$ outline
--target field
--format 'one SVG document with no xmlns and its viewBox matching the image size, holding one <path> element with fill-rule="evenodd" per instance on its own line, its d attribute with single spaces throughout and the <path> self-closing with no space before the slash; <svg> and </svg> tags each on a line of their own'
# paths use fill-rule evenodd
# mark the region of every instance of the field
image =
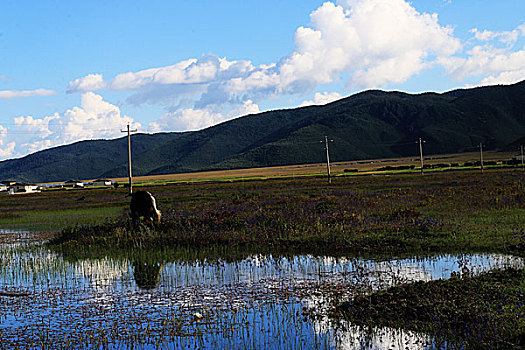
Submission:
<svg viewBox="0 0 525 350">
<path fill-rule="evenodd" d="M 167 179 L 139 179 L 137 187 L 153 192 L 163 214 L 161 225 L 133 227 L 129 222 L 127 189 L 123 187 L 102 189 L 49 191 L 41 193 L 0 197 L 0 228 L 38 230 L 37 239 L 50 238 L 48 248 L 67 259 L 104 259 L 119 255 L 122 250 L 131 251 L 135 274 L 142 265 L 163 266 L 174 259 L 172 250 L 184 250 L 184 256 L 197 254 L 197 266 L 217 260 L 236 261 L 261 256 L 324 256 L 348 259 L 389 259 L 413 256 L 417 259 L 444 254 L 463 256 L 470 254 L 507 254 L 519 259 L 525 250 L 525 171 L 519 168 L 487 168 L 483 174 L 477 169 L 457 171 L 411 172 L 403 174 L 378 174 L 367 176 L 352 176 L 340 170 L 329 184 L 326 177 L 313 173 L 308 176 L 290 175 L 274 169 L 263 175 L 253 170 L 237 173 L 202 175 L 197 182 L 174 177 Z M 387 289 L 388 301 L 379 294 L 373 303 L 369 296 L 382 292 L 358 288 L 350 281 L 308 286 L 308 293 L 330 295 L 333 303 L 343 305 L 356 293 L 356 309 L 370 317 L 358 320 L 348 307 L 336 316 L 369 327 L 390 327 L 421 331 L 436 337 L 475 347 L 479 344 L 496 347 L 507 342 L 518 346 L 522 344 L 524 331 L 522 288 L 525 279 L 521 270 L 478 280 L 467 267 L 450 280 L 452 291 L 461 288 L 486 297 L 487 307 L 471 310 L 470 304 L 455 297 L 438 305 L 433 302 L 432 293 L 420 292 L 434 287 L 429 284 L 401 284 L 402 289 Z M 467 314 L 478 320 L 516 320 L 495 331 L 502 334 L 497 343 L 487 343 L 489 336 L 472 339 L 456 327 L 465 327 L 465 322 L 458 322 L 446 330 L 442 327 L 458 317 Z M 417 293 L 426 312 L 432 308 L 443 317 L 438 324 L 422 317 L 406 318 L 402 325 L 379 314 L 374 316 L 373 311 L 388 304 L 394 315 L 416 307 L 405 303 L 410 293 Z M 303 287 L 281 285 L 279 298 L 286 300 Z M 483 335 L 497 322 L 486 322 L 489 328 L 480 327 L 481 321 L 474 325 L 467 322 L 469 329 Z M 303 316 L 317 319 L 320 315 L 312 309 L 303 309 Z M 159 267 L 145 280 L 159 283 Z M 192 320 L 184 318 L 183 324 L 193 330 Z M 165 249 L 160 253 L 152 253 L 160 248 Z M 435 293 L 450 287 L 442 286 Z M 496 284 L 498 295 L 491 286 Z"/>
<path fill-rule="evenodd" d="M 289 178 L 309 176 L 326 176 L 326 163 L 295 165 L 286 166 L 215 171 L 192 173 L 185 173 L 134 177 L 134 183 L 145 184 L 159 184 L 172 182 L 221 181 L 228 179 L 234 180 L 280 178 Z M 344 162 L 332 162 L 330 168 L 332 174 L 337 176 L 348 175 L 360 175 L 383 174 L 387 172 L 397 172 L 401 171 L 385 171 L 385 167 L 413 167 L 412 171 L 407 169 L 400 172 L 408 173 L 420 172 L 420 159 L 418 155 L 413 157 L 401 158 L 374 159 Z M 468 170 L 479 169 L 480 165 L 473 165 L 480 160 L 480 154 L 476 152 L 469 153 L 434 155 L 424 157 L 424 168 L 434 168 L 434 171 L 455 169 L 460 170 Z M 500 164 L 519 155 L 515 152 L 484 152 L 484 163 L 496 163 Z M 123 184 L 128 182 L 128 178 L 117 178 L 112 179 Z"/>
<path fill-rule="evenodd" d="M 383 253 L 465 251 L 520 252 L 523 247 L 525 172 L 514 169 L 489 171 L 482 175 L 477 172 L 461 172 L 363 177 L 338 177 L 329 185 L 324 178 L 270 179 L 266 180 L 182 183 L 151 187 L 144 187 L 156 195 L 164 220 L 155 228 L 144 226 L 137 230 L 130 227 L 127 217 L 127 201 L 124 189 L 95 190 L 82 192 L 85 197 L 81 202 L 77 200 L 78 193 L 53 193 L 51 197 L 45 194 L 28 197 L 25 207 L 37 213 L 41 210 L 36 204 L 52 209 L 52 201 L 61 201 L 60 221 L 67 222 L 71 216 L 81 223 L 99 223 L 95 225 L 78 225 L 61 231 L 55 241 L 71 244 L 94 245 L 154 246 L 159 244 L 194 245 L 224 244 L 229 245 L 259 245 L 276 248 L 307 250 L 322 246 L 331 251 Z M 51 217 L 55 212 L 40 211 L 43 217 Z M 109 214 L 107 220 L 101 223 L 104 211 Z"/>
</svg>

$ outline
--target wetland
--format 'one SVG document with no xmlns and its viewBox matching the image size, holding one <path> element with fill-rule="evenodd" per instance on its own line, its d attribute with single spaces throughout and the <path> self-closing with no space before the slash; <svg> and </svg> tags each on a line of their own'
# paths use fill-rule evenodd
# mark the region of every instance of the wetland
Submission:
<svg viewBox="0 0 525 350">
<path fill-rule="evenodd" d="M 496 348 L 521 347 L 525 330 L 523 298 L 523 246 L 525 242 L 525 172 L 513 170 L 499 170 L 480 175 L 468 172 L 388 176 L 338 177 L 329 185 L 323 178 L 275 179 L 250 181 L 195 183 L 142 186 L 155 195 L 164 219 L 158 227 L 129 225 L 128 202 L 125 189 L 102 189 L 78 191 L 58 191 L 0 197 L 0 289 L 0 342 L 5 349 L 48 348 L 125 349 L 245 348 L 258 349 L 378 349 L 475 348 L 481 344 Z M 429 285 L 444 280 L 464 291 L 476 290 L 488 306 L 478 310 L 479 319 L 505 320 L 498 343 L 490 344 L 479 334 L 487 329 L 470 324 L 472 331 L 454 332 L 454 327 L 465 327 L 465 323 L 451 322 L 473 305 L 462 305 L 459 293 L 442 294 L 433 302 L 429 293 L 440 294 Z M 385 317 L 387 309 L 397 316 L 416 307 L 406 303 L 415 293 L 430 301 L 413 317 Z M 445 309 L 439 322 L 429 319 L 427 310 L 438 304 Z M 490 288 L 500 291 L 496 298 Z"/>
</svg>

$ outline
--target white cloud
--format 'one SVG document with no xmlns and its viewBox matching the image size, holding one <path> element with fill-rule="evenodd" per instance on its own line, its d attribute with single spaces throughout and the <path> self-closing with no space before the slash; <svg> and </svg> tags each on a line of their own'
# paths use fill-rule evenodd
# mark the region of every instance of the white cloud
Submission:
<svg viewBox="0 0 525 350">
<path fill-rule="evenodd" d="M 256 101 L 286 94 L 301 94 L 310 93 L 319 85 L 341 80 L 360 88 L 376 87 L 403 82 L 433 64 L 436 57 L 449 56 L 460 49 L 460 43 L 453 35 L 453 29 L 439 25 L 437 15 L 419 13 L 405 0 L 349 0 L 336 3 L 327 2 L 311 13 L 309 26 L 298 27 L 294 39 L 296 48 L 287 56 L 274 63 L 256 66 L 245 60 L 229 60 L 212 55 L 206 55 L 199 58 L 191 58 L 172 65 L 119 74 L 111 81 L 103 83 L 101 75 L 93 75 L 78 79 L 71 83 L 68 91 L 85 91 L 84 85 L 90 88 L 104 86 L 116 90 L 134 90 L 126 102 L 137 105 L 146 103 L 163 104 L 170 113 L 175 109 L 190 111 L 203 110 L 211 111 L 222 105 L 241 105 L 248 100 Z M 206 120 L 205 113 L 196 119 Z"/>
<path fill-rule="evenodd" d="M 525 29 L 525 25 L 521 25 L 512 31 L 507 31 L 495 32 L 487 30 L 480 31 L 476 28 L 469 31 L 474 34 L 474 39 L 481 41 L 488 41 L 497 40 L 503 43 L 510 44 L 515 43 L 520 35 L 524 35 Z"/>
<path fill-rule="evenodd" d="M 13 156 L 16 144 L 16 142 L 12 141 L 14 142 L 10 142 L 5 145 L 4 145 L 3 141 L 1 144 L 0 142 L 0 158 L 3 159 L 9 158 Z"/>
<path fill-rule="evenodd" d="M 208 110 L 191 109 L 182 109 L 172 113 L 168 113 L 160 117 L 157 121 L 150 124 L 149 126 L 151 131 L 156 132 L 163 130 L 197 130 L 219 123 L 225 119 L 223 115 L 219 113 L 214 113 Z"/>
<path fill-rule="evenodd" d="M 239 98 L 235 91 L 229 92 L 227 87 L 230 82 L 257 72 L 261 68 L 253 66 L 250 61 L 232 61 L 212 55 L 205 55 L 198 59 L 189 59 L 170 66 L 149 69 L 136 72 L 130 72 L 117 75 L 113 81 L 107 84 L 116 90 L 135 90 L 134 94 L 127 98 L 129 104 L 158 103 L 166 105 L 169 110 L 182 103 L 188 102 L 186 107 L 199 109 L 204 108 L 209 104 L 213 105 L 233 102 L 242 104 L 246 98 Z"/>
<path fill-rule="evenodd" d="M 87 92 L 94 91 L 101 89 L 106 88 L 106 84 L 104 81 L 102 74 L 90 74 L 88 75 L 77 79 L 69 83 L 67 90 L 66 89 L 67 93 Z"/>
<path fill-rule="evenodd" d="M 252 100 L 247 100 L 242 105 L 235 108 L 226 113 L 218 113 L 208 109 L 181 109 L 171 113 L 168 113 L 160 117 L 157 121 L 149 124 L 149 132 L 170 131 L 175 131 L 198 130 L 229 120 L 245 115 L 259 113 L 260 111 L 258 105 L 254 104 Z"/>
<path fill-rule="evenodd" d="M 31 116 L 22 116 L 14 118 L 14 126 L 7 129 L 0 127 L 0 145 L 6 143 L 9 147 L 1 147 L 0 157 L 9 157 L 23 155 L 51 147 L 88 139 L 113 138 L 122 136 L 121 130 L 129 123 L 134 128 L 141 128 L 140 123 L 134 123 L 132 118 L 122 115 L 119 108 L 106 101 L 99 95 L 89 92 L 82 95 L 80 107 L 74 107 L 61 114 L 57 113 L 43 118 L 35 118 Z M 14 143 L 16 137 L 16 148 Z"/>
<path fill-rule="evenodd" d="M 508 84 L 513 84 L 521 81 L 525 79 L 525 68 L 513 71 L 507 71 L 494 75 L 489 76 L 482 79 L 478 85 L 483 86 L 487 85 Z"/>
<path fill-rule="evenodd" d="M 338 100 L 342 98 L 341 94 L 334 92 L 330 93 L 326 92 L 322 92 L 324 93 L 315 93 L 313 100 L 305 101 L 300 104 L 299 107 L 301 107 L 313 105 L 323 105 Z"/>
<path fill-rule="evenodd" d="M 81 107 L 75 107 L 66 111 L 64 114 L 59 117 L 59 132 L 62 134 L 61 141 L 69 142 L 73 140 L 87 139 L 99 137 L 109 138 L 121 136 L 120 129 L 128 123 L 134 128 L 140 128 L 140 123 L 133 123 L 133 119 L 127 116 L 122 115 L 119 108 L 103 100 L 102 96 L 89 92 L 82 95 L 81 103 Z"/>
<path fill-rule="evenodd" d="M 311 86 L 336 81 L 346 74 L 350 76 L 352 85 L 367 88 L 403 82 L 413 75 L 430 66 L 435 56 L 448 56 L 458 51 L 461 47 L 459 40 L 453 37 L 453 29 L 439 25 L 437 15 L 422 14 L 418 12 L 408 3 L 402 0 L 349 0 L 339 2 L 339 6 L 328 1 L 311 14 L 311 28 L 300 27 L 296 32 L 295 41 L 297 48 L 280 66 L 281 80 L 284 86 L 293 89 L 297 87 L 297 82 L 304 82 L 298 86 Z"/>
<path fill-rule="evenodd" d="M 525 36 L 525 25 L 521 25 L 512 31 L 502 32 L 480 31 L 474 28 L 471 32 L 474 40 L 483 42 L 483 45 L 475 45 L 466 52 L 466 57 L 453 56 L 453 57 L 440 58 L 440 64 L 445 67 L 450 77 L 457 81 L 461 81 L 469 77 L 481 77 L 480 85 L 507 84 L 518 82 L 525 79 L 525 49 L 516 50 L 515 47 L 520 36 Z M 506 44 L 502 48 L 500 43 Z"/>
<path fill-rule="evenodd" d="M 497 32 L 472 29 L 472 39 L 463 43 L 455 37 L 452 27 L 440 25 L 437 14 L 419 13 L 410 2 L 403 0 L 340 0 L 336 2 L 327 1 L 310 14 L 310 23 L 297 29 L 294 36 L 295 48 L 289 55 L 269 64 L 255 65 L 249 60 L 230 60 L 210 54 L 184 60 L 172 65 L 119 74 L 111 80 L 104 81 L 102 74 L 93 74 L 77 79 L 69 84 L 68 92 L 92 91 L 103 88 L 122 91 L 132 91 L 125 101 L 133 105 L 154 104 L 163 106 L 167 113 L 150 125 L 150 130 L 195 130 L 215 124 L 258 108 L 258 101 L 288 94 L 309 95 L 321 85 L 338 82 L 350 89 L 374 88 L 403 83 L 420 72 L 438 66 L 444 67 L 448 75 L 458 81 L 477 75 L 483 83 L 516 81 L 522 79 L 525 63 L 524 51 L 515 51 L 513 47 L 525 33 L 525 24 L 513 30 Z M 325 103 L 340 96 L 325 93 L 315 95 L 313 101 L 306 101 L 300 105 Z M 73 109 L 60 117 L 73 119 L 72 114 L 82 114 L 79 110 Z M 82 134 L 81 127 L 73 128 L 74 122 L 67 133 Z"/>
<path fill-rule="evenodd" d="M 254 69 L 253 65 L 248 61 L 231 61 L 212 55 L 205 55 L 198 59 L 189 59 L 170 66 L 148 69 L 136 72 L 130 72 L 117 75 L 111 83 L 111 87 L 116 90 L 134 90 L 145 86 L 156 85 L 189 84 L 210 84 L 218 79 L 225 80 L 239 76 Z"/>
<path fill-rule="evenodd" d="M 24 97 L 41 96 L 46 96 L 55 95 L 56 93 L 55 91 L 47 89 L 37 89 L 35 90 L 23 90 L 25 91 L 8 90 L 0 91 L 0 99 L 5 99 L 20 98 Z"/>
<path fill-rule="evenodd" d="M 46 117 L 42 119 L 34 118 L 31 116 L 26 117 L 22 116 L 14 118 L 14 122 L 17 127 L 17 132 L 23 132 L 32 133 L 37 136 L 41 138 L 46 138 L 54 133 L 49 129 L 49 125 L 52 120 L 59 119 L 59 115 L 53 115 L 55 116 Z"/>
<path fill-rule="evenodd" d="M 0 125 L 0 159 L 7 158 L 12 156 L 16 145 L 16 142 L 13 141 L 8 143 L 4 140 L 7 138 L 7 134 L 8 130 L 4 127 Z"/>
</svg>

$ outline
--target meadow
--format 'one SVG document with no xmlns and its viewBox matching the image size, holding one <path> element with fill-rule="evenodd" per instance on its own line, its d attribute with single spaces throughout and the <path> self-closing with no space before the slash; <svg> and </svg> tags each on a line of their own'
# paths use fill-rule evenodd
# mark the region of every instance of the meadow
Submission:
<svg viewBox="0 0 525 350">
<path fill-rule="evenodd" d="M 144 225 L 137 229 L 129 225 L 125 189 L 85 191 L 85 199 L 79 202 L 74 198 L 80 194 L 64 196 L 58 194 L 34 196 L 34 203 L 27 202 L 26 207 L 49 216 L 42 208 L 36 210 L 37 198 L 42 198 L 42 205 L 53 213 L 51 200 L 63 200 L 60 221 L 67 222 L 69 215 L 79 217 L 79 223 L 61 230 L 53 240 L 54 244 L 141 247 L 163 245 L 205 246 L 209 245 L 254 246 L 312 251 L 321 247 L 333 253 L 364 253 L 385 254 L 487 251 L 521 254 L 524 243 L 525 172 L 514 170 L 489 171 L 482 175 L 476 172 L 456 172 L 362 177 L 338 177 L 329 185 L 323 177 L 188 183 L 182 183 L 144 188 L 155 194 L 163 216 L 162 223 L 155 227 Z M 109 214 L 103 222 L 100 214 L 105 211 Z"/>
<path fill-rule="evenodd" d="M 504 271 L 491 277 L 478 276 L 460 259 L 473 254 L 504 254 L 523 259 L 525 248 L 525 170 L 516 169 L 489 169 L 482 174 L 477 170 L 379 175 L 357 176 L 340 173 L 329 184 L 324 176 L 304 176 L 228 179 L 209 179 L 205 181 L 143 182 L 134 188 L 150 190 L 156 197 L 158 205 L 163 214 L 161 225 L 133 227 L 129 222 L 127 188 L 48 191 L 40 193 L 0 197 L 0 227 L 15 230 L 29 229 L 39 233 L 23 240 L 47 239 L 46 249 L 68 264 L 110 260 L 122 270 L 130 268 L 134 275 L 140 271 L 140 266 L 156 266 L 147 278 L 134 279 L 137 286 L 153 279 L 154 295 L 161 299 L 167 293 L 175 293 L 184 276 L 163 285 L 160 269 L 176 275 L 195 263 L 195 280 L 202 278 L 202 267 L 214 263 L 211 276 L 221 276 L 227 271 L 220 267 L 232 264 L 232 275 L 244 276 L 237 266 L 246 264 L 262 290 L 247 295 L 245 280 L 227 294 L 234 300 L 246 298 L 249 307 L 237 305 L 226 312 L 232 320 L 245 312 L 244 317 L 259 317 L 256 310 L 266 308 L 264 300 L 283 300 L 272 307 L 275 319 L 265 321 L 268 327 L 288 327 L 284 315 L 295 325 L 289 339 L 297 338 L 307 319 L 317 320 L 324 317 L 348 320 L 355 326 L 376 331 L 378 327 L 420 332 L 431 335 L 433 344 L 455 344 L 460 347 L 522 345 L 525 332 L 523 296 L 524 277 L 522 268 Z M 423 261 L 445 254 L 455 261 L 457 275 L 434 288 L 431 282 L 408 283 L 390 268 L 387 279 L 398 281 L 379 288 L 361 288 L 356 281 L 368 280 L 373 272 L 365 272 L 360 259 L 375 261 L 395 261 L 404 257 Z M 166 329 L 181 342 L 181 334 L 201 334 L 191 317 L 197 311 L 216 320 L 205 322 L 224 331 L 215 312 L 224 308 L 222 302 L 216 309 L 209 305 L 209 314 L 183 305 L 167 324 L 152 324 L 153 328 Z M 291 261 L 302 261 L 288 271 L 291 276 L 304 269 L 311 271 L 297 280 L 287 278 L 274 287 L 267 287 L 277 276 L 257 277 L 260 261 L 276 261 L 276 267 L 264 267 L 264 271 L 279 271 Z M 305 307 L 288 301 L 302 296 L 322 296 L 337 308 Z M 353 262 L 334 275 L 338 279 L 319 282 L 335 272 L 322 272 L 328 259 Z M 122 344 L 141 335 L 145 321 L 140 319 L 127 328 L 136 327 L 136 334 L 126 339 L 121 329 L 114 329 Z M 395 316 L 422 307 L 415 317 L 386 318 L 384 313 L 373 313 L 387 305 Z M 465 295 L 478 295 L 484 307 L 474 308 L 455 291 L 466 291 Z M 192 301 L 196 298 L 223 300 L 218 296 L 195 296 L 192 284 L 187 294 Z M 417 305 L 407 305 L 406 299 L 418 294 Z M 436 304 L 433 296 L 442 294 L 443 303 Z M 59 285 L 76 284 L 60 278 Z M 419 314 L 440 316 L 438 321 L 430 316 L 425 318 Z M 173 256 L 173 251 L 183 251 L 182 256 Z M 155 333 L 159 340 L 167 341 L 163 335 Z M 300 284 L 303 278 L 308 281 L 308 287 Z M 254 307 L 254 295 L 261 297 Z M 491 338 L 489 331 L 502 335 Z M 245 334 L 241 338 L 249 342 L 250 336 Z M 224 342 L 222 336 L 212 342 Z M 123 316 L 114 315 L 116 323 Z M 268 292 L 280 294 L 268 297 Z M 480 322 L 461 322 L 474 319 Z M 486 343 L 494 338 L 497 343 Z"/>
</svg>

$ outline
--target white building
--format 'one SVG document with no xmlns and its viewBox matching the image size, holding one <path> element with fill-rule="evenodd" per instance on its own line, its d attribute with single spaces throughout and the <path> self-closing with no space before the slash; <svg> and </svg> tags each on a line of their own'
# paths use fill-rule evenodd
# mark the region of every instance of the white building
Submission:
<svg viewBox="0 0 525 350">
<path fill-rule="evenodd" d="M 28 193 L 33 193 L 40 192 L 40 186 L 35 184 L 20 183 L 16 183 L 10 187 L 8 191 L 10 195 L 11 194 Z"/>
<path fill-rule="evenodd" d="M 113 180 L 105 179 L 97 179 L 92 182 L 92 186 L 113 186 L 114 182 Z"/>
<path fill-rule="evenodd" d="M 84 188 L 84 183 L 82 181 L 76 180 L 69 180 L 64 183 L 64 187 L 80 188 Z"/>
</svg>

